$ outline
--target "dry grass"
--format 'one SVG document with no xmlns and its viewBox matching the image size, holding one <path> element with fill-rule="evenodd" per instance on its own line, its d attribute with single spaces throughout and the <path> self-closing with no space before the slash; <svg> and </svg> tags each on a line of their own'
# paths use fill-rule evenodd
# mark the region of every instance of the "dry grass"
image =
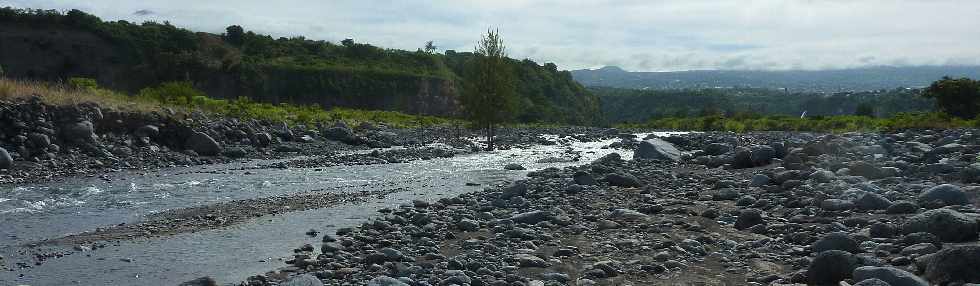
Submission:
<svg viewBox="0 0 980 286">
<path fill-rule="evenodd" d="M 92 103 L 122 111 L 143 112 L 162 111 L 162 105 L 152 101 L 102 89 L 75 88 L 62 83 L 53 83 L 34 81 L 24 81 L 5 78 L 0 78 L 0 101 L 16 101 L 28 99 L 36 95 L 45 103 L 57 106 L 68 106 L 86 103 Z"/>
</svg>

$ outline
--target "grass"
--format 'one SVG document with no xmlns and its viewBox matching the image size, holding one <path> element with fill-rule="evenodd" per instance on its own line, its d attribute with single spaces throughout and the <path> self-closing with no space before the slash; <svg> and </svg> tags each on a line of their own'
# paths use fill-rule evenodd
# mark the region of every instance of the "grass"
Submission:
<svg viewBox="0 0 980 286">
<path fill-rule="evenodd" d="M 801 118 L 785 116 L 763 116 L 735 117 L 713 116 L 678 118 L 665 118 L 653 119 L 645 123 L 637 124 L 623 124 L 618 127 L 633 128 L 643 128 L 673 130 L 745 132 L 752 131 L 797 131 L 830 132 L 836 133 L 858 131 L 874 132 L 881 131 L 891 131 L 913 129 L 937 129 L 970 128 L 980 127 L 980 119 L 966 120 L 940 113 L 901 113 L 889 118 L 878 118 L 863 116 L 834 116 Z"/>
<path fill-rule="evenodd" d="M 92 103 L 122 111 L 143 112 L 159 112 L 166 108 L 170 108 L 178 112 L 187 113 L 197 110 L 220 115 L 248 119 L 254 119 L 293 124 L 307 124 L 326 123 L 342 120 L 353 126 L 363 122 L 380 123 L 399 128 L 417 127 L 420 122 L 425 126 L 454 124 L 457 120 L 431 116 L 417 116 L 399 112 L 337 108 L 325 110 L 317 106 L 305 106 L 286 104 L 272 104 L 255 102 L 243 97 L 235 100 L 217 99 L 209 97 L 185 83 L 167 83 L 157 87 L 143 89 L 136 95 L 129 95 L 98 87 L 93 80 L 81 78 L 71 78 L 68 83 L 52 83 L 14 80 L 0 77 L 0 100 L 26 100 L 37 94 L 44 103 L 59 106 L 63 106 Z"/>
</svg>

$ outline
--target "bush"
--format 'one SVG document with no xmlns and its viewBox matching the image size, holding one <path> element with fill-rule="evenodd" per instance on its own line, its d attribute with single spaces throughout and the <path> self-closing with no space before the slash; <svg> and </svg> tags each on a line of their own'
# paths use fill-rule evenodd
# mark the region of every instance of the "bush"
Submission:
<svg viewBox="0 0 980 286">
<path fill-rule="evenodd" d="M 169 104 L 185 106 L 189 105 L 195 102 L 195 98 L 206 98 L 206 95 L 202 92 L 194 88 L 192 84 L 188 82 L 168 82 L 156 87 L 145 88 L 139 91 L 138 96 L 144 98 L 155 100 L 165 104 Z"/>
<path fill-rule="evenodd" d="M 98 84 L 97 84 L 96 80 L 89 78 L 75 77 L 71 77 L 68 82 L 70 87 L 80 89 L 91 90 L 95 90 L 99 88 Z"/>
<path fill-rule="evenodd" d="M 942 111 L 951 115 L 964 119 L 971 119 L 977 117 L 980 112 L 980 81 L 973 80 L 968 78 L 953 79 L 949 77 L 943 77 L 942 79 L 931 84 L 922 95 L 927 98 L 935 98 L 937 101 L 937 107 Z"/>
</svg>

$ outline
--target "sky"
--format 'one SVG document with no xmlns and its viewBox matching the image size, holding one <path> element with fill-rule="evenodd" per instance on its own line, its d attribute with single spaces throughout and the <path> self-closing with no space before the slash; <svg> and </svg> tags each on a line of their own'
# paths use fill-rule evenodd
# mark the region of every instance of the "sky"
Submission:
<svg viewBox="0 0 980 286">
<path fill-rule="evenodd" d="M 471 51 L 482 33 L 491 28 L 500 30 L 511 58 L 529 58 L 540 63 L 553 62 L 563 69 L 595 68 L 612 65 L 633 71 L 670 71 L 700 69 L 776 70 L 799 69 L 812 70 L 880 66 L 939 65 L 980 65 L 980 1 L 974 0 L 561 0 L 273 0 L 0 0 L 0 6 L 64 10 L 79 9 L 108 20 L 147 21 L 167 21 L 190 30 L 221 33 L 228 25 L 237 24 L 248 30 L 280 37 L 303 36 L 307 38 L 337 42 L 346 38 L 383 47 L 415 50 L 431 39 L 442 50 Z"/>
</svg>

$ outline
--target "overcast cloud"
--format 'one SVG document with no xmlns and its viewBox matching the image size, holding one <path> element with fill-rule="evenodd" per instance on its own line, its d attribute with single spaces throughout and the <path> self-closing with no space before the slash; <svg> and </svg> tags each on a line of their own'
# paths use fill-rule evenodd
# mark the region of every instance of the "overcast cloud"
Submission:
<svg viewBox="0 0 980 286">
<path fill-rule="evenodd" d="M 415 50 L 429 40 L 434 40 L 440 49 L 471 50 L 479 35 L 489 27 L 499 28 L 512 57 L 555 63 L 565 69 L 591 68 L 615 64 L 629 70 L 654 71 L 701 69 L 822 69 L 885 65 L 980 65 L 980 0 L 618 0 L 498 0 L 494 1 L 452 0 L 411 1 L 405 0 L 180 0 L 158 1 L 98 0 L 0 0 L 0 6 L 8 6 L 64 10 L 77 8 L 110 20 L 147 21 L 169 21 L 175 25 L 199 31 L 222 32 L 227 25 L 239 24 L 247 29 L 276 36 L 299 36 L 336 42 L 348 38 L 385 47 Z"/>
</svg>

